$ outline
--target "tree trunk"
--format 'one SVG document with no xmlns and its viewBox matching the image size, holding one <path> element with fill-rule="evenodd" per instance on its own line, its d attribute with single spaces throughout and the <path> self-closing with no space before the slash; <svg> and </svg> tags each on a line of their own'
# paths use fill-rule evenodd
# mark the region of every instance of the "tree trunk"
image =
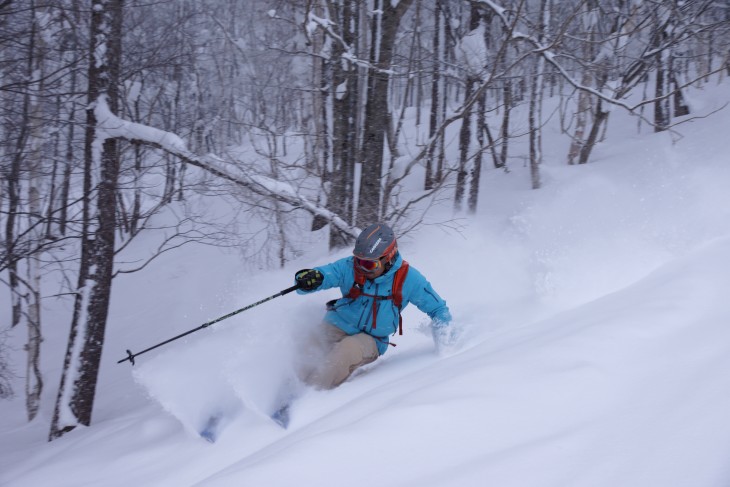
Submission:
<svg viewBox="0 0 730 487">
<path fill-rule="evenodd" d="M 340 43 L 334 43 L 332 56 L 333 62 L 327 64 L 331 70 L 331 91 L 333 126 L 331 187 L 329 194 L 327 207 L 347 221 L 352 222 L 353 206 L 352 199 L 356 148 L 357 144 L 356 131 L 358 87 L 357 68 L 344 57 L 344 48 Z M 354 49 L 358 32 L 358 9 L 357 3 L 347 0 L 337 12 L 338 23 L 342 30 L 341 35 L 346 44 Z M 332 226 L 330 230 L 330 248 L 335 249 L 350 246 L 350 241 Z"/>
<path fill-rule="evenodd" d="M 654 132 L 660 132 L 666 130 L 669 124 L 669 115 L 666 108 L 666 101 L 662 98 L 666 92 L 665 88 L 666 68 L 663 58 L 665 53 L 659 51 L 656 55 L 657 68 L 656 66 L 655 92 L 655 96 L 657 99 L 654 103 Z"/>
<path fill-rule="evenodd" d="M 98 184 L 96 188 L 96 204 L 90 209 L 91 199 L 88 192 L 91 188 L 90 177 L 85 180 L 86 191 L 84 218 L 85 227 L 77 293 L 62 377 L 48 440 L 57 438 L 81 425 L 90 425 L 111 292 L 115 240 L 117 187 L 119 171 L 119 158 L 117 140 L 105 139 L 99 152 L 97 143 L 98 131 L 94 106 L 106 100 L 112 113 L 117 113 L 119 71 L 121 52 L 122 0 L 92 0 L 89 81 L 89 103 L 85 149 L 87 175 L 98 170 Z"/>
<path fill-rule="evenodd" d="M 660 132 L 665 130 L 669 127 L 670 116 L 668 104 L 668 100 L 663 98 L 668 92 L 668 69 L 667 62 L 669 55 L 667 51 L 668 47 L 661 49 L 662 43 L 667 37 L 666 29 L 670 22 L 670 17 L 665 21 L 661 21 L 657 17 L 651 41 L 653 47 L 658 50 L 655 55 L 655 84 L 654 121 L 654 132 Z"/>
<path fill-rule="evenodd" d="M 44 220 L 45 224 L 44 235 L 44 239 L 49 240 L 54 239 L 54 231 L 55 221 L 54 215 L 56 208 L 58 185 L 59 164 L 61 151 L 60 147 L 61 141 L 61 131 L 59 130 L 51 135 L 52 140 L 51 163 L 50 186 L 48 192 L 47 204 L 45 209 Z M 55 110 L 55 119 L 61 119 L 63 111 L 62 104 L 60 97 L 56 97 Z"/>
<path fill-rule="evenodd" d="M 489 135 L 489 130 L 486 121 L 486 91 L 480 95 L 478 103 L 476 129 L 477 131 L 478 151 L 474 159 L 468 205 L 468 211 L 472 214 L 476 213 L 478 200 L 482 164 L 484 151 L 487 144 L 485 144 L 485 135 Z"/>
<path fill-rule="evenodd" d="M 63 174 L 61 184 L 59 203 L 60 212 L 59 213 L 58 231 L 61 236 L 65 236 L 68 222 L 68 213 L 70 193 L 72 171 L 74 164 L 74 142 L 76 111 L 77 103 L 74 98 L 70 103 L 69 118 L 66 148 L 63 167 Z M 76 69 L 71 72 L 71 92 L 76 93 L 77 79 Z"/>
<path fill-rule="evenodd" d="M 387 0 L 377 0 L 379 8 L 375 10 L 372 19 L 372 41 L 369 60 L 371 66 L 368 76 L 367 99 L 365 110 L 364 131 L 362 150 L 362 173 L 358 204 L 357 224 L 361 227 L 380 220 L 382 214 L 381 199 L 381 183 L 386 133 L 388 129 L 389 111 L 388 101 L 389 89 L 389 71 L 391 64 L 396 33 L 401 19 L 414 0 L 402 0 L 395 5 Z"/>
<path fill-rule="evenodd" d="M 6 256 L 8 272 L 8 284 L 10 291 L 11 311 L 10 321 L 11 327 L 17 326 L 21 320 L 21 314 L 22 308 L 19 289 L 20 280 L 18 274 L 18 268 L 17 257 L 15 253 L 15 243 L 16 217 L 19 205 L 20 179 L 20 169 L 21 161 L 18 154 L 11 160 L 9 174 L 7 180 L 7 192 L 8 210 L 5 228 L 5 236 Z"/>
<path fill-rule="evenodd" d="M 40 79 L 31 96 L 29 127 L 29 137 L 27 161 L 28 181 L 28 225 L 34 241 L 40 242 L 45 236 L 42 221 L 41 187 L 42 183 L 42 166 L 45 154 L 45 136 L 43 124 L 43 110 L 41 104 L 44 86 L 45 43 L 41 35 L 34 44 L 33 69 L 34 75 Z M 24 295 L 27 307 L 25 315 L 28 328 L 26 382 L 26 409 L 28 420 L 32 421 L 38 413 L 43 385 L 42 375 L 39 367 L 42 337 L 41 330 L 40 296 L 41 272 L 38 263 L 41 255 L 35 254 L 27 257 L 27 279 L 25 283 L 27 291 Z"/>
<path fill-rule="evenodd" d="M 591 95 L 582 89 L 578 94 L 578 100 L 577 109 L 574 115 L 576 124 L 575 131 L 573 135 L 568 155 L 568 164 L 572 165 L 576 163 L 584 147 L 585 133 L 591 106 Z M 592 79 L 591 70 L 585 69 L 582 76 L 581 83 L 584 86 L 590 86 Z"/>
<path fill-rule="evenodd" d="M 678 76 L 676 70 L 676 63 L 673 59 L 670 63 L 669 79 L 671 84 L 674 88 L 673 100 L 674 104 L 674 108 L 673 117 L 682 117 L 690 114 L 690 108 L 686 101 L 679 83 L 677 79 Z"/>
<path fill-rule="evenodd" d="M 434 35 L 432 43 L 433 54 L 432 59 L 431 102 L 429 124 L 429 140 L 433 139 L 439 124 L 439 109 L 441 101 L 440 93 L 441 47 L 441 22 L 440 24 L 441 15 L 440 2 L 437 0 L 434 12 Z M 426 160 L 424 190 L 431 190 L 434 186 L 434 169 L 435 163 L 434 158 L 435 154 L 436 144 L 432 143 L 429 149 Z"/>
<path fill-rule="evenodd" d="M 41 275 L 36 257 L 29 257 L 28 262 L 28 282 L 30 289 L 26 295 L 27 303 L 27 318 L 28 338 L 26 347 L 27 351 L 26 384 L 26 409 L 28 421 L 32 421 L 39 411 L 42 391 L 44 382 L 40 368 L 40 359 L 42 338 L 41 327 L 40 297 Z"/>
<path fill-rule="evenodd" d="M 507 163 L 509 134 L 510 118 L 510 114 L 513 102 L 512 97 L 511 79 L 505 79 L 503 91 L 504 97 L 504 111 L 501 132 L 501 147 L 500 158 L 502 167 L 505 167 Z"/>
<path fill-rule="evenodd" d="M 581 152 L 585 147 L 585 135 L 591 108 L 591 94 L 584 90 L 578 91 L 578 100 L 577 107 L 574 118 L 576 124 L 568 154 L 568 165 L 574 165 L 579 160 Z M 587 41 L 582 43 L 582 53 L 585 60 L 594 59 L 594 43 L 589 41 L 593 41 L 595 37 L 593 30 L 587 33 L 588 37 Z M 581 85 L 586 87 L 591 86 L 594 79 L 592 70 L 590 66 L 585 66 L 582 71 L 581 80 Z M 589 3 L 582 6 L 585 10 L 582 14 L 586 17 L 590 16 L 594 6 Z M 588 29 L 595 29 L 595 25 L 591 23 Z"/>
<path fill-rule="evenodd" d="M 542 68 L 541 64 L 543 60 L 541 57 L 535 61 L 535 67 L 531 83 L 528 120 L 529 130 L 529 161 L 531 181 L 531 189 L 539 189 L 541 186 L 539 167 L 541 160 L 541 151 L 538 145 L 538 132 L 540 129 L 536 116 L 541 87 L 541 77 L 540 72 Z"/>
<path fill-rule="evenodd" d="M 539 189 L 541 186 L 540 165 L 542 161 L 542 152 L 540 132 L 541 132 L 541 121 L 538 119 L 542 103 L 543 91 L 543 77 L 545 62 L 544 58 L 540 55 L 534 63 L 533 78 L 531 81 L 530 93 L 528 122 L 529 126 L 529 143 L 530 165 L 531 185 L 532 189 Z M 550 0 L 541 0 L 540 5 L 538 28 L 538 39 L 542 43 L 549 23 L 550 7 Z"/>
<path fill-rule="evenodd" d="M 455 192 L 454 206 L 457 211 L 461 210 L 463 198 L 466 190 L 467 168 L 469 157 L 469 147 L 472 136 L 471 129 L 472 110 L 469 108 L 464 113 L 460 130 L 459 141 L 459 161 Z M 469 100 L 472 96 L 476 82 L 473 76 L 467 76 L 464 100 Z"/>
</svg>

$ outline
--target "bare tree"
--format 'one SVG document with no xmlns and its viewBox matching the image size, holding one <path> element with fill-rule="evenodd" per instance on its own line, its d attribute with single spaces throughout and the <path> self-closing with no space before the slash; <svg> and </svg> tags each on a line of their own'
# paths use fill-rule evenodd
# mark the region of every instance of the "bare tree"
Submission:
<svg viewBox="0 0 730 487">
<path fill-rule="evenodd" d="M 381 183 L 385 145 L 385 137 L 389 127 L 389 116 L 391 109 L 388 103 L 390 71 L 396 36 L 402 18 L 412 4 L 414 0 L 402 0 L 396 3 L 383 0 L 376 0 L 376 9 L 371 19 L 371 39 L 367 88 L 367 98 L 363 123 L 364 129 L 361 157 L 362 165 L 362 176 L 358 200 L 357 219 L 358 224 L 363 227 L 372 222 L 380 220 L 383 215 L 381 201 L 382 196 Z"/>
<path fill-rule="evenodd" d="M 659 60 L 669 59 L 671 51 L 679 44 L 699 41 L 700 33 L 720 30 L 722 23 L 703 20 L 714 3 L 710 1 L 690 2 L 617 2 L 616 6 L 584 0 L 576 3 L 559 2 L 562 11 L 560 22 L 551 22 L 544 40 L 540 40 L 537 32 L 515 31 L 511 34 L 511 40 L 521 43 L 523 52 L 540 56 L 551 69 L 572 87 L 593 97 L 596 101 L 592 127 L 584 142 L 576 141 L 580 148 L 580 162 L 587 161 L 609 113 L 602 105 L 609 104 L 636 113 L 645 105 L 655 105 L 657 109 L 654 125 L 660 128 L 666 123 L 666 102 L 678 91 L 725 67 L 713 67 L 710 71 L 696 74 L 682 84 L 675 84 L 668 88 L 670 76 L 656 72 Z M 660 87 L 653 97 L 634 103 L 627 103 L 625 99 L 641 81 L 653 72 L 659 79 Z M 505 8 L 496 2 L 480 1 L 478 5 L 492 11 L 504 27 L 509 26 L 521 15 L 519 10 Z M 600 17 L 598 21 L 588 23 L 593 27 L 587 32 L 581 29 L 583 19 L 581 12 Z M 594 59 L 575 55 L 596 52 Z M 595 49 L 581 48 L 583 43 L 593 44 Z M 594 70 L 598 75 L 587 75 L 584 70 Z M 581 108 L 586 108 L 588 98 L 583 98 Z M 524 25 L 530 25 L 529 19 L 524 19 Z M 570 154 L 577 152 L 575 144 Z M 587 10 L 580 10 L 585 3 Z"/>
<path fill-rule="evenodd" d="M 354 216 L 354 181 L 356 158 L 359 146 L 358 133 L 359 91 L 360 87 L 358 67 L 353 61 L 357 54 L 361 35 L 359 31 L 360 25 L 360 2 L 350 1 L 328 2 L 328 9 L 335 23 L 334 27 L 342 42 L 330 42 L 330 60 L 325 65 L 327 72 L 326 76 L 329 81 L 327 93 L 332 105 L 332 149 L 331 160 L 325 167 L 326 180 L 331 183 L 328 195 L 328 208 L 338 213 L 348 221 L 352 221 Z M 330 248 L 341 248 L 350 243 L 341 233 L 332 228 L 330 232 Z"/>
<path fill-rule="evenodd" d="M 541 186 L 541 180 L 539 166 L 542 162 L 541 131 L 541 120 L 538 119 L 544 91 L 543 82 L 545 66 L 544 58 L 539 57 L 533 61 L 532 79 L 530 83 L 529 106 L 529 153 L 531 184 L 532 189 L 539 189 Z M 543 43 L 550 20 L 550 12 L 551 0 L 541 0 L 537 14 L 536 29 L 536 35 L 539 43 Z"/>
<path fill-rule="evenodd" d="M 444 103 L 443 96 L 443 87 L 441 77 L 442 40 L 443 33 L 442 18 L 443 18 L 439 0 L 436 0 L 434 11 L 434 29 L 432 45 L 430 106 L 429 129 L 429 138 L 433 138 L 436 133 L 441 116 L 440 106 Z M 434 179 L 438 179 L 436 172 L 437 163 L 435 159 L 437 144 L 432 144 L 425 163 L 425 173 L 424 190 L 431 190 L 434 186 Z"/>
<path fill-rule="evenodd" d="M 58 108 L 60 104 L 52 95 L 59 92 L 59 80 L 74 68 L 63 59 L 51 59 L 51 39 L 58 40 L 63 18 L 54 14 L 53 7 L 31 3 L 4 11 L 1 23 L 3 40 L 8 48 L 7 57 L 2 59 L 2 71 L 9 74 L 0 88 L 2 117 L 6 124 L 1 127 L 4 135 L 13 139 L 13 145 L 0 144 L 0 149 L 4 152 L 0 184 L 6 188 L 8 197 L 4 203 L 0 198 L 0 209 L 5 232 L 0 251 L 0 271 L 8 270 L 7 286 L 11 294 L 11 325 L 26 324 L 28 338 L 24 348 L 27 353 L 25 394 L 28 419 L 33 420 L 38 412 L 43 386 L 43 379 L 40 368 L 41 335 L 41 278 L 44 254 L 59 243 L 51 224 L 57 217 L 58 207 L 55 199 L 56 151 L 61 137 L 49 137 L 49 132 L 54 133 L 53 127 L 60 129 L 59 119 L 51 117 L 52 107 Z"/>
<path fill-rule="evenodd" d="M 62 376 L 48 440 L 57 438 L 81 425 L 90 424 L 110 299 L 115 247 L 117 185 L 119 174 L 118 140 L 104 137 L 98 126 L 94 106 L 107 103 L 112 113 L 118 110 L 119 93 L 118 89 L 121 51 L 123 0 L 93 0 L 91 12 L 88 87 L 89 108 L 87 112 L 84 194 L 88 195 L 84 202 L 84 228 L 76 300 Z M 96 201 L 91 201 L 92 185 L 96 191 Z M 98 178 L 92 182 L 94 174 Z"/>
<path fill-rule="evenodd" d="M 41 197 L 42 189 L 42 173 L 41 169 L 46 151 L 44 151 L 45 137 L 42 125 L 43 119 L 43 107 L 41 103 L 41 97 L 44 91 L 45 65 L 45 40 L 40 34 L 31 44 L 35 53 L 33 57 L 33 73 L 40 79 L 30 100 L 29 138 L 27 163 L 28 169 L 28 226 L 31 230 L 31 239 L 38 241 L 44 238 L 43 214 Z M 23 294 L 26 302 L 26 322 L 28 330 L 26 380 L 26 408 L 29 421 L 34 419 L 39 409 L 43 383 L 40 367 L 40 357 L 42 336 L 41 329 L 41 272 L 39 262 L 39 253 L 26 258 L 27 276 L 25 281 L 27 292 Z M 47 30 L 49 26 L 41 24 L 43 16 L 37 15 L 33 23 L 38 25 L 37 31 Z"/>
</svg>

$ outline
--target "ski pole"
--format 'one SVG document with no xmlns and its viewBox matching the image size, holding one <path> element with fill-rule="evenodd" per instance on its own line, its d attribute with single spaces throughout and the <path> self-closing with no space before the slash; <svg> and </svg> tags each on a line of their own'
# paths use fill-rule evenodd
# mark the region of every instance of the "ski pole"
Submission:
<svg viewBox="0 0 730 487">
<path fill-rule="evenodd" d="M 135 365 L 135 357 L 150 351 L 200 330 L 231 317 L 237 314 L 257 306 L 273 299 L 289 293 L 299 288 L 299 284 L 298 284 L 281 291 L 280 292 L 249 305 L 203 324 L 198 327 L 181 334 L 157 344 L 137 353 L 132 353 L 128 348 L 126 351 L 128 356 L 120 360 L 117 363 L 128 361 L 133 365 Z"/>
</svg>

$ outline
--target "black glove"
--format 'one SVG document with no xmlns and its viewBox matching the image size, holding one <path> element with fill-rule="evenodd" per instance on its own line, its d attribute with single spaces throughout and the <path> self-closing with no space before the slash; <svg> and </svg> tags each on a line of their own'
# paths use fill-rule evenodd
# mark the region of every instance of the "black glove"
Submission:
<svg viewBox="0 0 730 487">
<path fill-rule="evenodd" d="M 298 271 L 295 275 L 295 280 L 296 282 L 302 290 L 309 291 L 317 289 L 322 283 L 324 278 L 323 274 L 319 270 L 313 269 L 305 269 Z"/>
</svg>

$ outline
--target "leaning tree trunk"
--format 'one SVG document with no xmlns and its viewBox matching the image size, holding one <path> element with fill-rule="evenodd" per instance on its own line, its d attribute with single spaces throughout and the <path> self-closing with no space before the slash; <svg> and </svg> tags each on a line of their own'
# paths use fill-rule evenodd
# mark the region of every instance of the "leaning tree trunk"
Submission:
<svg viewBox="0 0 730 487">
<path fill-rule="evenodd" d="M 92 0 L 89 81 L 85 155 L 86 163 L 84 230 L 77 294 L 61 382 L 53 417 L 49 440 L 57 438 L 81 425 L 90 425 L 110 299 L 114 256 L 116 217 L 116 198 L 119 169 L 119 157 L 116 139 L 106 139 L 99 148 L 100 134 L 97 125 L 95 106 L 108 102 L 109 110 L 117 112 L 119 70 L 121 55 L 122 0 Z M 90 173 L 99 174 L 94 205 L 89 194 L 91 188 Z"/>
<path fill-rule="evenodd" d="M 598 138 L 600 130 L 605 124 L 608 118 L 610 112 L 603 110 L 602 105 L 602 100 L 598 99 L 596 103 L 596 109 L 595 109 L 593 125 L 585 142 L 581 148 L 578 163 L 581 164 L 586 164 L 588 161 L 592 150 L 598 141 Z"/>
</svg>

